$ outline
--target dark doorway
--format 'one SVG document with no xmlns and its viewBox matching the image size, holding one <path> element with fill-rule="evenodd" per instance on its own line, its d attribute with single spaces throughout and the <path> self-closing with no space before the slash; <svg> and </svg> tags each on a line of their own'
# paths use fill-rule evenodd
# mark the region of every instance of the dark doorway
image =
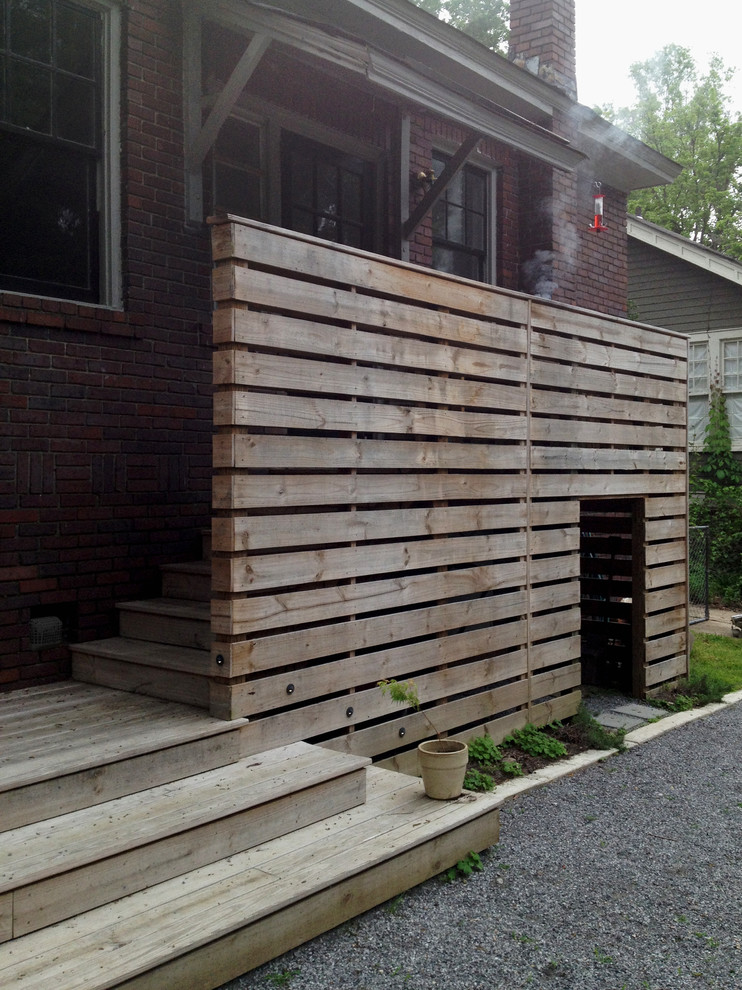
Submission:
<svg viewBox="0 0 742 990">
<path fill-rule="evenodd" d="M 614 689 L 631 694 L 633 685 L 633 624 L 634 604 L 643 590 L 635 586 L 635 529 L 639 515 L 636 501 L 625 500 L 598 500 L 581 502 L 580 545 L 581 566 L 582 654 L 582 680 L 584 684 Z"/>
</svg>

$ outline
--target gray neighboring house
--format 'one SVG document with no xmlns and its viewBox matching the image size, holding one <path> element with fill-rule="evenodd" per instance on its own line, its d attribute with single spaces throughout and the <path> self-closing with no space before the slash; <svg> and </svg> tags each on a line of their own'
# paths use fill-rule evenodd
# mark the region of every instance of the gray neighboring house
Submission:
<svg viewBox="0 0 742 990">
<path fill-rule="evenodd" d="M 717 379 L 726 394 L 733 448 L 742 452 L 742 263 L 636 216 L 629 216 L 627 226 L 629 251 L 628 295 L 632 319 L 688 334 L 690 339 L 689 358 L 689 440 L 692 450 L 701 448 L 707 418 L 710 383 Z"/>
</svg>

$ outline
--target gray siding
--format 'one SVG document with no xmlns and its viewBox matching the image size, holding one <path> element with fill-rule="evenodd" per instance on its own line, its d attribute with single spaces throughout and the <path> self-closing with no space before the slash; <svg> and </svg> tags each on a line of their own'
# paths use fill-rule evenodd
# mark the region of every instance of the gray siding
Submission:
<svg viewBox="0 0 742 990">
<path fill-rule="evenodd" d="M 628 293 L 631 317 L 642 322 L 685 333 L 742 327 L 742 288 L 718 276 L 694 266 L 629 237 L 629 274 Z"/>
</svg>

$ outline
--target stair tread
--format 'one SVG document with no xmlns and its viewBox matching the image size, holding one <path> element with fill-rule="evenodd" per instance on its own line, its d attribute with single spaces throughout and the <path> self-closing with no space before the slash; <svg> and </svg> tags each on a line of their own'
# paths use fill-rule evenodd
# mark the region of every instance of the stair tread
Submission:
<svg viewBox="0 0 742 990">
<path fill-rule="evenodd" d="M 208 575 L 211 571 L 211 559 L 207 560 L 195 560 L 180 562 L 168 563 L 160 565 L 160 571 L 167 573 L 181 573 L 197 575 Z"/>
<path fill-rule="evenodd" d="M 204 676 L 208 676 L 209 651 L 203 649 L 162 643 L 157 643 L 120 636 L 71 645 L 71 653 L 105 657 L 109 659 L 166 669 Z"/>
<path fill-rule="evenodd" d="M 116 607 L 120 610 L 158 615 L 164 614 L 173 617 L 180 617 L 188 619 L 194 619 L 209 622 L 211 615 L 210 603 L 188 600 L 162 597 L 153 599 L 129 601 L 118 603 Z"/>
<path fill-rule="evenodd" d="M 69 681 L 54 685 L 24 689 L 0 697 L 3 731 L 3 745 L 0 749 L 0 793 L 70 773 L 75 773 L 193 741 L 239 730 L 247 720 L 222 721 L 189 706 L 108 688 Z"/>
<path fill-rule="evenodd" d="M 54 985 L 59 990 L 101 990 L 134 977 L 325 890 L 440 836 L 463 824 L 496 812 L 497 802 L 492 795 L 473 795 L 456 802 L 434 802 L 424 797 L 420 781 L 393 772 L 369 768 L 370 801 L 362 805 L 220 861 L 0 946 L 0 983 L 22 990 Z"/>
<path fill-rule="evenodd" d="M 201 826 L 209 822 L 269 803 L 287 794 L 295 794 L 318 783 L 361 769 L 370 760 L 336 753 L 303 743 L 296 743 L 186 778 L 112 800 L 102 805 L 71 812 L 43 823 L 27 825 L 5 833 L 0 851 L 0 892 L 17 888 Z"/>
</svg>

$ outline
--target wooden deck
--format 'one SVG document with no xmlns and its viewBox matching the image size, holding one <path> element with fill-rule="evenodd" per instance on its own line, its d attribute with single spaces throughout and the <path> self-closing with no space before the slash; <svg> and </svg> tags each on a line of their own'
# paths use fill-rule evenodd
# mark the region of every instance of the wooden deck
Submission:
<svg viewBox="0 0 742 990">
<path fill-rule="evenodd" d="M 492 796 L 468 795 L 455 802 L 430 802 L 417 779 L 367 765 L 369 760 L 300 742 L 259 754 L 243 756 L 244 721 L 223 722 L 185 706 L 89 685 L 66 683 L 0 696 L 0 831 L 0 987 L 66 990 L 121 987 L 210 989 L 443 870 L 473 849 L 480 850 L 498 840 L 498 803 Z"/>
</svg>

